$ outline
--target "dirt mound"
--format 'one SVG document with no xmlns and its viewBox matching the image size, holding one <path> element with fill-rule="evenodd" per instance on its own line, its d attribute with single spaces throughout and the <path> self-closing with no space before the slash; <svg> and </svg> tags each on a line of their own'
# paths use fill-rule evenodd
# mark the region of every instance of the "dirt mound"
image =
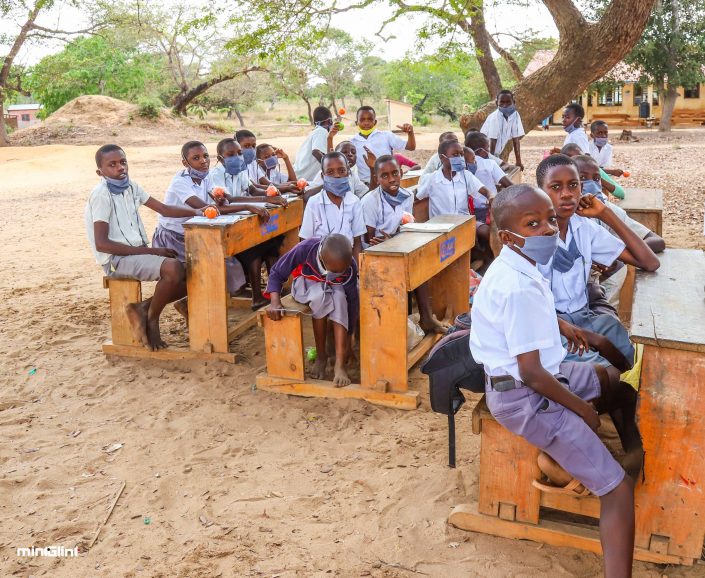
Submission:
<svg viewBox="0 0 705 578">
<path fill-rule="evenodd" d="M 203 138 L 224 132 L 211 125 L 204 127 L 190 121 L 172 116 L 167 109 L 162 109 L 157 119 L 151 119 L 140 116 L 137 105 L 106 96 L 94 95 L 85 95 L 70 101 L 47 118 L 42 124 L 14 132 L 10 137 L 11 144 L 15 146 L 34 146 L 50 144 L 102 144 L 108 141 L 116 141 L 123 145 L 147 145 L 156 142 L 164 142 L 164 138 L 171 139 L 187 139 Z"/>
</svg>

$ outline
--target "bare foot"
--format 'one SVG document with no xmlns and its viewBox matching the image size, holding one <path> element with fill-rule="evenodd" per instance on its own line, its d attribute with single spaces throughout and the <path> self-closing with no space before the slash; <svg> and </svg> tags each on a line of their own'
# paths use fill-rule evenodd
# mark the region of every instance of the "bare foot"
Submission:
<svg viewBox="0 0 705 578">
<path fill-rule="evenodd" d="M 311 377 L 314 379 L 325 379 L 326 368 L 327 364 L 327 357 L 325 356 L 322 357 L 319 355 L 313 365 L 311 372 Z"/>
<path fill-rule="evenodd" d="M 340 363 L 336 361 L 334 372 L 334 377 L 333 382 L 335 387 L 344 387 L 350 384 L 351 380 L 344 368 L 344 363 Z"/>
<path fill-rule="evenodd" d="M 435 317 L 431 317 L 431 319 L 422 319 L 419 321 L 419 325 L 426 334 L 433 333 L 444 335 L 447 333 L 450 328 L 448 324 L 438 321 Z"/>
<path fill-rule="evenodd" d="M 147 332 L 147 313 L 149 306 L 149 300 L 148 300 L 137 303 L 133 303 L 127 304 L 125 308 L 126 314 L 130 323 L 134 339 L 139 342 L 145 347 L 149 349 L 152 349 Z"/>
<path fill-rule="evenodd" d="M 147 320 L 147 329 L 152 351 L 156 351 L 158 350 L 167 348 L 167 344 L 161 339 L 159 324 L 159 319 L 154 320 Z"/>
<path fill-rule="evenodd" d="M 175 309 L 178 313 L 182 315 L 186 322 L 188 323 L 188 297 L 185 297 L 173 303 Z"/>
</svg>

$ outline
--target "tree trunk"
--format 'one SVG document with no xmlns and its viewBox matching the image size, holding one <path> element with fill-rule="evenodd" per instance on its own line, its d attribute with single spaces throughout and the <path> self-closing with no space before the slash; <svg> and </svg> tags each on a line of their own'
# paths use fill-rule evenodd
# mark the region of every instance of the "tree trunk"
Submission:
<svg viewBox="0 0 705 578">
<path fill-rule="evenodd" d="M 527 132 L 532 129 L 542 120 L 563 106 L 614 67 L 633 47 L 640 37 L 656 0 L 613 0 L 598 23 L 588 23 L 570 0 L 542 0 L 553 16 L 560 34 L 559 48 L 554 58 L 549 64 L 523 79 L 513 89 L 517 107 Z M 488 115 L 497 108 L 495 102 L 489 102 L 474 113 L 462 115 L 459 126 L 466 132 L 473 127 L 479 129 Z"/>
<path fill-rule="evenodd" d="M 523 80 L 523 73 L 518 64 L 511 54 L 506 50 L 490 35 L 488 35 L 489 41 L 492 47 L 508 65 L 516 81 L 520 81 Z"/>
<path fill-rule="evenodd" d="M 211 78 L 189 89 L 184 87 L 179 94 L 177 94 L 172 103 L 172 109 L 175 114 L 182 116 L 186 116 L 186 112 L 189 105 L 198 97 L 214 86 L 232 79 L 243 74 L 247 75 L 250 72 L 256 71 L 269 72 L 268 70 L 260 67 L 251 67 L 249 68 L 225 74 Z"/>
<path fill-rule="evenodd" d="M 498 93 L 502 88 L 502 83 L 491 52 L 491 39 L 485 25 L 483 0 L 480 0 L 469 22 L 469 29 L 467 30 L 472 37 L 475 49 L 475 55 L 480 66 L 487 89 L 491 98 L 496 97 Z"/>
<path fill-rule="evenodd" d="M 4 118 L 4 98 L 2 98 L 3 93 L 0 88 L 0 146 L 9 146 L 6 124 Z"/>
<path fill-rule="evenodd" d="M 670 132 L 672 120 L 672 116 L 678 96 L 677 88 L 669 85 L 662 94 L 663 99 L 662 110 L 659 126 L 659 132 Z"/>
<path fill-rule="evenodd" d="M 309 99 L 304 96 L 300 97 L 303 99 L 306 104 L 307 108 L 307 112 L 309 120 L 311 126 L 314 126 L 314 122 L 312 112 L 312 107 Z"/>
<path fill-rule="evenodd" d="M 233 111 L 238 119 L 241 128 L 244 128 L 245 126 L 244 118 L 238 108 L 234 107 Z"/>
</svg>

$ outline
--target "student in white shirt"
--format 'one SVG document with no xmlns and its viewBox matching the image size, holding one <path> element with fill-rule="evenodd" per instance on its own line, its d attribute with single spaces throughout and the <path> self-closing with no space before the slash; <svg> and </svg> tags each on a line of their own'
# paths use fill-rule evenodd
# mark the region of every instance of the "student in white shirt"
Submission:
<svg viewBox="0 0 705 578">
<path fill-rule="evenodd" d="M 611 168 L 612 162 L 613 146 L 608 142 L 609 136 L 609 128 L 607 123 L 602 120 L 596 120 L 591 123 L 590 128 L 592 140 L 590 143 L 589 153 L 598 163 L 599 167 L 603 169 L 609 175 L 619 177 L 623 175 L 624 171 L 618 168 Z"/>
<path fill-rule="evenodd" d="M 335 147 L 335 152 L 340 152 L 346 156 L 350 169 L 350 185 L 353 192 L 358 198 L 362 199 L 370 189 L 370 187 L 375 188 L 377 184 L 376 176 L 373 170 L 369 187 L 359 177 L 356 164 L 357 158 L 357 152 L 355 146 L 349 141 L 343 141 Z M 318 193 L 323 187 L 323 177 L 320 171 L 310 184 L 303 198 L 307 201 L 312 196 Z M 368 154 L 367 159 L 368 163 L 372 159 L 374 167 L 375 156 Z"/>
<path fill-rule="evenodd" d="M 294 166 L 294 170 L 298 178 L 303 178 L 310 182 L 321 172 L 321 161 L 323 157 L 328 151 L 328 135 L 333 123 L 332 115 L 329 109 L 324 106 L 319 106 L 314 109 L 313 114 L 313 119 L 315 127 L 302 144 L 296 155 Z"/>
<path fill-rule="evenodd" d="M 508 90 L 501 90 L 498 94 L 496 99 L 497 109 L 488 116 L 480 131 L 490 138 L 490 152 L 497 155 L 501 155 L 507 143 L 511 141 L 515 155 L 515 163 L 523 172 L 524 168 L 521 158 L 520 142 L 525 133 L 520 116 L 516 109 L 513 93 Z"/>
<path fill-rule="evenodd" d="M 563 146 L 572 143 L 576 144 L 584 151 L 589 151 L 589 143 L 586 132 L 583 127 L 583 119 L 585 115 L 584 109 L 579 103 L 570 103 L 565 108 L 562 115 L 562 122 L 566 136 L 564 140 Z"/>
<path fill-rule="evenodd" d="M 600 498 L 600 524 L 605 576 L 631 576 L 634 541 L 634 484 L 595 433 L 601 424 L 593 403 L 599 400 L 601 407 L 620 393 L 604 380 L 604 372 L 590 364 L 565 362 L 561 334 L 572 351 L 580 352 L 594 346 L 591 335 L 556 318 L 550 287 L 535 265 L 549 262 L 556 245 L 556 215 L 550 199 L 532 186 L 523 184 L 500 191 L 493 205 L 493 218 L 497 225 L 503 248 L 484 276 L 473 301 L 470 347 L 473 358 L 484 365 L 486 376 L 486 402 L 492 414 L 500 424 L 541 450 L 538 465 L 550 481 L 537 480 L 534 484 L 544 491 L 576 496 L 591 493 Z"/>
<path fill-rule="evenodd" d="M 441 168 L 441 162 L 437 151 L 435 151 L 428 161 L 423 170 L 422 175 L 430 174 L 436 171 Z M 459 142 L 458 138 L 455 132 L 451 131 L 440 133 L 439 138 L 439 144 L 444 141 L 447 140 Z"/>
<path fill-rule="evenodd" d="M 314 237 L 323 237 L 333 234 L 341 234 L 350 240 L 356 262 L 359 262 L 359 256 L 362 246 L 362 238 L 366 232 L 360 200 L 351 190 L 349 178 L 350 173 L 347 158 L 341 153 L 335 152 L 325 154 L 322 160 L 323 190 L 310 198 L 306 205 L 299 234 L 300 239 L 308 239 Z"/>
<path fill-rule="evenodd" d="M 266 189 L 271 185 L 275 187 L 279 193 L 291 192 L 295 193 L 299 192 L 295 183 L 286 182 L 282 184 L 277 184 L 270 181 L 261 169 L 257 161 L 257 150 L 256 135 L 252 132 L 246 129 L 237 130 L 234 137 L 242 149 L 242 153 L 246 164 L 248 178 L 253 185 Z"/>
<path fill-rule="evenodd" d="M 256 156 L 260 178 L 264 175 L 272 184 L 277 185 L 291 184 L 296 182 L 297 177 L 291 162 L 286 152 L 282 149 L 280 149 L 266 143 L 261 143 L 256 148 Z M 279 165 L 280 160 L 284 162 L 286 169 L 286 175 L 281 171 Z"/>
<path fill-rule="evenodd" d="M 371 178 L 371 171 L 365 159 L 366 154 L 369 150 L 377 157 L 393 153 L 395 149 L 415 151 L 416 144 L 413 126 L 409 123 L 397 127 L 407 134 L 406 141 L 390 131 L 381 131 L 376 128 L 377 122 L 375 110 L 370 106 L 362 106 L 357 110 L 356 117 L 358 132 L 351 140 L 357 148 L 357 163 L 359 176 L 363 182 L 369 183 Z"/>
<path fill-rule="evenodd" d="M 364 220 L 367 230 L 366 238 L 369 245 L 377 245 L 391 238 L 397 234 L 402 223 L 405 215 L 410 216 L 413 210 L 414 197 L 412 193 L 400 187 L 402 173 L 398 161 L 391 155 L 384 155 L 377 158 L 374 169 L 379 185 L 376 189 L 369 192 L 361 201 Z M 448 327 L 434 318 L 431 307 L 430 292 L 428 285 L 424 283 L 415 290 L 420 316 L 419 325 L 426 333 L 433 332 L 443 334 L 447 333 Z"/>
<path fill-rule="evenodd" d="M 498 191 L 497 186 L 505 188 L 513 184 L 506 174 L 495 162 L 490 159 L 487 150 L 489 144 L 488 137 L 481 132 L 475 131 L 471 131 L 467 133 L 465 140 L 465 146 L 471 150 L 475 157 L 475 167 L 467 167 L 483 184 L 487 188 L 491 195 L 495 195 Z M 485 204 L 481 200 L 481 206 Z"/>
</svg>

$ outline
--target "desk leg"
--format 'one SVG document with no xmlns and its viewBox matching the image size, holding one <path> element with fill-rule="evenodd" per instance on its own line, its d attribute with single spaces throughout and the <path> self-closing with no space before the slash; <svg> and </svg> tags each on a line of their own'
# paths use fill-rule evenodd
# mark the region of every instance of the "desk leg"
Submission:
<svg viewBox="0 0 705 578">
<path fill-rule="evenodd" d="M 408 391 L 407 350 L 407 294 L 405 264 L 404 258 L 379 255 L 361 254 L 360 294 L 361 311 L 360 322 L 360 346 L 361 384 L 363 388 L 397 391 Z"/>
<path fill-rule="evenodd" d="M 636 547 L 695 560 L 701 557 L 705 533 L 705 463 L 703 457 L 705 442 L 705 356 L 699 353 L 645 345 L 643 360 L 638 421 L 643 440 L 645 455 L 644 480 L 637 485 L 635 496 L 636 508 Z"/>
<path fill-rule="evenodd" d="M 450 265 L 444 269 L 430 280 L 433 312 L 439 320 L 449 316 L 452 322 L 458 314 L 469 311 L 469 293 L 470 283 L 469 279 L 471 259 L 470 261 L 470 252 L 467 252 Z"/>
<path fill-rule="evenodd" d="M 221 229 L 214 227 L 193 229 L 186 232 L 187 283 L 189 318 L 189 334 L 190 348 L 195 351 L 224 353 L 228 351 L 228 340 L 227 313 L 228 297 L 226 283 L 225 252 Z"/>
</svg>

